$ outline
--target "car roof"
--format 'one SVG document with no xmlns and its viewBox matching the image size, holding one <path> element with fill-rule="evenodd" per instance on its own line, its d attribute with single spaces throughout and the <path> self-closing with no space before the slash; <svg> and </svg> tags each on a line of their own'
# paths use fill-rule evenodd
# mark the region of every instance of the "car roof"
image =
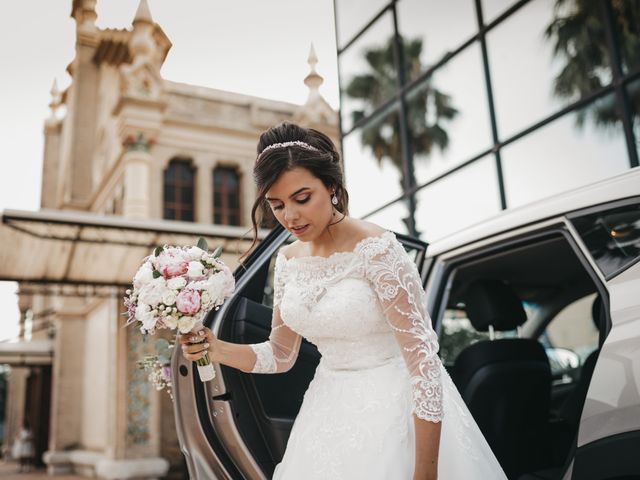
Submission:
<svg viewBox="0 0 640 480">
<path fill-rule="evenodd" d="M 426 256 L 432 257 L 478 240 L 549 218 L 565 214 L 572 211 L 612 201 L 630 197 L 640 195 L 640 167 L 635 167 L 625 172 L 591 184 L 574 189 L 521 206 L 508 209 L 472 225 L 429 243 Z"/>
</svg>

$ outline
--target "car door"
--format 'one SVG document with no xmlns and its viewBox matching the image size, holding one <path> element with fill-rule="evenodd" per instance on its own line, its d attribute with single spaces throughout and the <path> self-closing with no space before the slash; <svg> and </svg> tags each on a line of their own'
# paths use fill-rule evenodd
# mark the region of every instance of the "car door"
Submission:
<svg viewBox="0 0 640 480">
<path fill-rule="evenodd" d="M 604 281 L 609 294 L 610 314 L 610 324 L 604 329 L 607 333 L 594 369 L 581 418 L 574 461 L 565 479 L 595 480 L 640 478 L 640 355 L 640 197 L 635 197 L 581 211 L 568 215 L 582 249 L 592 260 Z"/>
<path fill-rule="evenodd" d="M 192 479 L 261 479 L 270 478 L 276 465 L 282 458 L 291 428 L 301 405 L 304 393 L 315 372 L 320 356 L 315 346 L 303 340 L 295 366 L 287 373 L 268 375 L 254 375 L 216 364 L 216 379 L 203 384 L 198 379 L 194 364 L 185 361 L 179 351 L 174 352 L 172 363 L 174 394 L 174 410 L 179 441 Z M 204 322 L 221 340 L 245 344 L 262 342 L 269 337 L 272 313 L 273 273 L 276 253 L 290 238 L 290 233 L 278 225 L 246 260 L 246 268 L 239 267 L 234 273 L 236 281 L 236 292 L 219 311 L 210 313 Z M 420 272 L 425 267 L 426 243 L 401 234 L 395 235 L 416 263 Z"/>
</svg>

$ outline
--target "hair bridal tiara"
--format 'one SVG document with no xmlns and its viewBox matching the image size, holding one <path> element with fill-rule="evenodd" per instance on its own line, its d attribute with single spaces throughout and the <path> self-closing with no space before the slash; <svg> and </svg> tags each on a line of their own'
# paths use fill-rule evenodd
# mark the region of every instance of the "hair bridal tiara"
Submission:
<svg viewBox="0 0 640 480">
<path fill-rule="evenodd" d="M 269 145 L 262 150 L 258 155 L 256 159 L 256 162 L 261 158 L 263 154 L 269 150 L 279 148 L 283 148 L 293 146 L 297 146 L 308 150 L 315 151 L 319 151 L 319 149 L 303 141 L 296 140 L 294 141 L 289 141 L 280 143 L 276 143 Z"/>
</svg>

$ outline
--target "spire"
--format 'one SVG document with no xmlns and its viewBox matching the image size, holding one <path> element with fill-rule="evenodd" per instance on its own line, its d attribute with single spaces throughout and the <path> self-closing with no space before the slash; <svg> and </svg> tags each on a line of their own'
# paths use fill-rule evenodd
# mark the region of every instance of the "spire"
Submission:
<svg viewBox="0 0 640 480">
<path fill-rule="evenodd" d="M 324 123 L 330 125 L 337 125 L 337 114 L 330 106 L 322 96 L 318 90 L 325 80 L 316 72 L 316 67 L 318 59 L 312 42 L 307 61 L 310 67 L 310 71 L 304 80 L 305 85 L 309 88 L 309 93 L 305 104 L 300 107 L 295 115 L 295 119 L 300 122 L 309 124 L 320 123 Z"/>
<path fill-rule="evenodd" d="M 58 88 L 57 84 L 57 80 L 55 77 L 50 91 L 51 99 L 49 104 L 50 110 L 51 108 L 50 120 L 56 120 L 56 113 L 61 103 L 61 94 Z"/>
<path fill-rule="evenodd" d="M 132 22 L 135 26 L 136 22 L 145 22 L 153 24 L 153 21 L 150 10 L 147 0 L 140 0 L 133 22 Z"/>
<path fill-rule="evenodd" d="M 313 43 L 311 43 L 309 55 L 307 60 L 310 67 L 310 73 L 305 77 L 304 82 L 310 89 L 309 96 L 310 100 L 320 95 L 319 92 L 319 88 L 324 81 L 323 77 L 318 74 L 315 68 L 318 62 L 318 59 L 314 48 Z"/>
</svg>

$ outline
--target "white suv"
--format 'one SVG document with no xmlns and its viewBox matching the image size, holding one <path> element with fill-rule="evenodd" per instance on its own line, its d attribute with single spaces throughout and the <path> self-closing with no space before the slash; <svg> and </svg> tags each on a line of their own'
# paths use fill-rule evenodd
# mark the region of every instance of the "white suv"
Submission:
<svg viewBox="0 0 640 480">
<path fill-rule="evenodd" d="M 434 326 L 440 337 L 440 355 L 467 404 L 510 479 L 594 480 L 640 478 L 640 168 L 621 175 L 519 208 L 509 210 L 430 245 L 398 234 L 422 272 Z M 172 359 L 176 418 L 179 437 L 192 479 L 269 479 L 284 451 L 288 435 L 320 356 L 314 346 L 304 341 L 295 367 L 280 375 L 254 375 L 217 365 L 217 380 L 202 385 L 194 368 L 177 350 Z M 277 227 L 248 259 L 249 269 L 236 271 L 237 294 L 206 321 L 221 339 L 241 343 L 255 343 L 267 339 L 271 320 L 273 262 L 278 249 L 288 241 L 289 233 Z"/>
</svg>

